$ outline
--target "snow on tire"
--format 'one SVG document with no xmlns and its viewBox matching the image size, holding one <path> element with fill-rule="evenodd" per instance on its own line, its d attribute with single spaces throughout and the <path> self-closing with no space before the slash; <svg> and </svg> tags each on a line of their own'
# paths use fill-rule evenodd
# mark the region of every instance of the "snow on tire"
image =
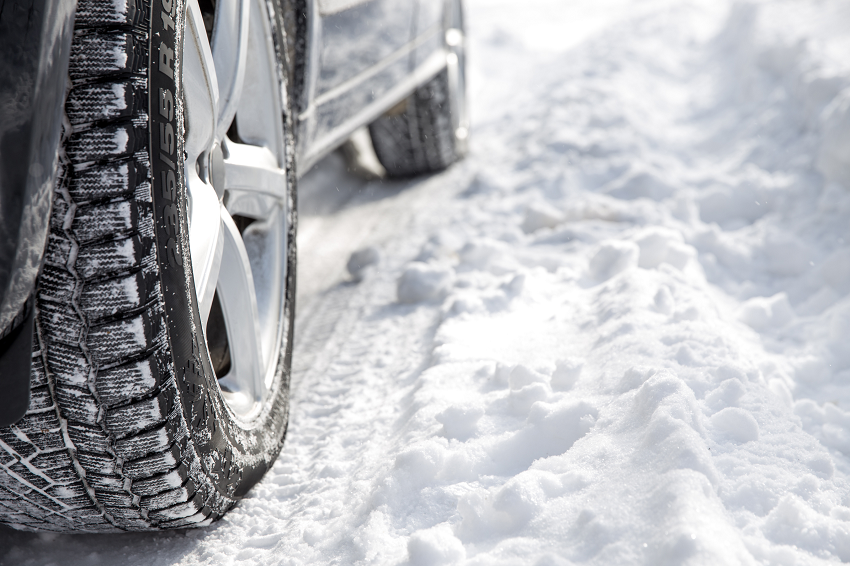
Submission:
<svg viewBox="0 0 850 566">
<path fill-rule="evenodd" d="M 183 181 L 183 105 L 159 103 L 183 99 L 180 75 L 185 7 L 183 0 L 128 0 L 105 3 L 94 0 L 79 0 L 69 71 L 71 79 L 45 265 L 35 297 L 36 314 L 31 377 L 31 405 L 25 417 L 13 426 L 0 429 L 0 521 L 17 529 L 64 531 L 154 530 L 205 525 L 220 517 L 262 477 L 281 449 L 288 419 L 288 393 L 294 293 L 294 212 L 290 211 L 283 334 L 272 381 L 262 407 L 247 423 L 235 417 L 224 401 L 205 344 L 189 258 L 186 190 Z M 278 12 L 270 23 L 277 51 L 284 45 L 277 2 L 270 2 Z M 287 190 L 294 197 L 291 174 Z"/>
</svg>

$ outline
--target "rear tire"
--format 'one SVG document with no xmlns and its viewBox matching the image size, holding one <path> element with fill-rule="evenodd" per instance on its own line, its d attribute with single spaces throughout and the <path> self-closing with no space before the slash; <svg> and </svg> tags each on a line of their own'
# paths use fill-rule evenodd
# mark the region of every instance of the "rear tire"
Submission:
<svg viewBox="0 0 850 566">
<path fill-rule="evenodd" d="M 222 516 L 262 478 L 280 452 L 286 431 L 295 293 L 295 199 L 289 100 L 283 101 L 284 115 L 279 117 L 287 149 L 286 269 L 281 339 L 262 405 L 247 417 L 234 414 L 218 383 L 204 335 L 192 273 L 187 215 L 188 199 L 183 169 L 184 115 L 181 103 L 159 107 L 164 95 L 178 103 L 184 95 L 180 79 L 185 0 L 79 0 L 69 70 L 71 79 L 45 265 L 36 294 L 30 408 L 23 420 L 0 430 L 0 521 L 17 529 L 92 532 L 181 528 L 206 525 Z M 282 92 L 287 92 L 281 52 L 285 44 L 279 3 L 269 2 L 277 10 L 271 24 Z M 163 65 L 176 70 L 169 78 Z M 170 129 L 170 144 L 162 136 Z"/>
<path fill-rule="evenodd" d="M 462 7 L 460 0 L 450 3 L 445 18 L 445 45 L 447 53 L 447 66 L 433 78 L 418 88 L 406 99 L 373 122 L 369 129 L 376 155 L 390 177 L 409 177 L 443 170 L 466 154 L 469 130 L 467 113 L 466 88 L 465 40 Z"/>
</svg>

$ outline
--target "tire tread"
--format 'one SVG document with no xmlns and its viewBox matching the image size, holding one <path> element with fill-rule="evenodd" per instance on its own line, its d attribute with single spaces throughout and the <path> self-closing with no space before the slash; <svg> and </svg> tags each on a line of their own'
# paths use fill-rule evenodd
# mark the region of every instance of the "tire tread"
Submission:
<svg viewBox="0 0 850 566">
<path fill-rule="evenodd" d="M 445 70 L 418 89 L 399 106 L 374 121 L 369 127 L 375 153 L 390 177 L 409 177 L 443 170 L 459 158 L 450 114 L 448 76 Z"/>
<path fill-rule="evenodd" d="M 35 301 L 36 314 L 30 408 L 23 420 L 0 431 L 0 521 L 19 529 L 67 531 L 143 530 L 208 519 L 207 492 L 183 490 L 191 469 L 200 470 L 200 462 L 187 445 L 188 431 L 175 402 L 176 392 L 170 367 L 163 300 L 158 278 L 149 169 L 146 83 L 148 0 L 79 0 L 69 70 L 71 85 L 65 107 L 66 118 L 45 265 Z M 150 506 L 167 492 L 167 506 Z M 221 501 L 219 512 L 232 503 Z"/>
</svg>

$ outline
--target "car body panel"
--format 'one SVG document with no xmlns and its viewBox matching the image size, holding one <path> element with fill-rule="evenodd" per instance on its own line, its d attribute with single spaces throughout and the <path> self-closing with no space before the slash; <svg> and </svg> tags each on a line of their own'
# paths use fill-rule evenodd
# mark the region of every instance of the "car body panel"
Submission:
<svg viewBox="0 0 850 566">
<path fill-rule="evenodd" d="M 8 426 L 17 422 L 25 415 L 30 403 L 30 378 L 32 354 L 32 342 L 34 318 L 34 308 L 28 308 L 22 322 L 13 328 L 0 342 L 0 389 L 3 393 L 0 397 L 0 427 Z"/>
<path fill-rule="evenodd" d="M 41 263 L 46 240 L 55 175 L 71 37 L 76 0 L 6 0 L 0 11 L 0 140 L 0 336 L 8 334 L 16 317 L 24 321 L 28 318 L 19 316 L 33 288 Z M 29 384 L 30 337 L 23 338 L 28 354 L 11 361 L 0 354 L 0 386 L 4 394 L 0 396 L 0 425 L 16 421 L 28 404 Z M 22 405 L 20 396 L 24 390 L 27 401 Z M 11 350 L 17 352 L 21 344 Z"/>
<path fill-rule="evenodd" d="M 340 11 L 327 14 L 320 12 L 321 29 L 320 66 L 317 78 L 316 95 L 321 96 L 373 67 L 380 65 L 384 69 L 389 68 L 384 62 L 394 54 L 398 52 L 411 40 L 415 3 L 411 0 L 367 0 Z M 409 64 L 395 65 L 395 77 L 398 81 L 409 71 Z"/>
<path fill-rule="evenodd" d="M 416 67 L 423 64 L 433 53 L 443 48 L 444 44 L 444 0 L 419 0 L 414 25 L 414 34 L 420 40 L 413 54 L 412 66 Z"/>
<path fill-rule="evenodd" d="M 312 14 L 307 41 L 307 60 L 298 135 L 298 170 L 301 175 L 320 159 L 346 140 L 353 131 L 375 119 L 445 67 L 446 55 L 443 39 L 443 24 L 444 0 L 312 0 L 307 10 Z"/>
</svg>

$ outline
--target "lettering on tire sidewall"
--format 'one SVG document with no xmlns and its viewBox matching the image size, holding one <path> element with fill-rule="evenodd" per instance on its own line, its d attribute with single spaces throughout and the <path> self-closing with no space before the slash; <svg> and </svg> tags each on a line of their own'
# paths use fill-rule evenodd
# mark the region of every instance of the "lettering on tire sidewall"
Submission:
<svg viewBox="0 0 850 566">
<path fill-rule="evenodd" d="M 149 101 L 151 180 L 155 217 L 157 254 L 175 377 L 180 394 L 183 415 L 189 426 L 193 443 L 206 472 L 222 495 L 232 499 L 237 491 L 243 472 L 233 452 L 235 443 L 226 425 L 228 416 L 218 397 L 214 374 L 200 334 L 200 319 L 197 310 L 188 251 L 187 199 L 183 169 L 184 156 L 182 129 L 184 113 L 180 80 L 180 52 L 185 19 L 185 0 L 153 0 L 151 14 L 151 42 L 149 72 Z"/>
</svg>

